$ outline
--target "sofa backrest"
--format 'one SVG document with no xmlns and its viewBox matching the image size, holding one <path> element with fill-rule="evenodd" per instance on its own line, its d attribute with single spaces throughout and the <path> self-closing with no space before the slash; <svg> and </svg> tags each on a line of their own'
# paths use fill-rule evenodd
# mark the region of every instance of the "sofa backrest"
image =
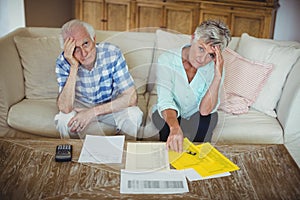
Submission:
<svg viewBox="0 0 300 200">
<path fill-rule="evenodd" d="M 146 85 L 147 85 L 151 64 L 153 63 L 154 51 L 156 47 L 156 34 L 151 30 L 148 32 L 130 32 L 106 31 L 96 30 L 96 38 L 97 42 L 107 41 L 119 46 L 125 57 L 130 71 L 134 78 L 139 93 L 141 94 L 147 91 Z M 60 32 L 60 28 L 41 28 L 36 27 L 32 28 L 20 28 L 0 39 L 0 53 L 1 62 L 0 66 L 1 72 L 0 74 L 1 88 L 8 88 L 15 87 L 9 92 L 13 93 L 6 97 L 0 96 L 0 104 L 9 102 L 4 98 L 10 98 L 10 103 L 15 103 L 25 97 L 24 96 L 24 80 L 23 71 L 16 46 L 14 42 L 15 35 L 27 37 L 59 37 Z M 268 41 L 276 43 L 282 46 L 292 46 L 300 49 L 300 44 L 296 42 L 278 41 L 268 39 L 264 39 Z M 239 37 L 233 37 L 228 47 L 235 50 L 239 43 Z M 299 66 L 300 60 L 298 60 L 295 66 Z M 4 111 L 7 108 L 3 108 Z"/>
<path fill-rule="evenodd" d="M 146 93 L 146 88 L 147 78 L 152 59 L 153 50 L 155 42 L 155 34 L 150 32 L 128 32 L 108 31 L 96 30 L 96 42 L 109 42 L 118 46 L 121 50 L 126 60 L 130 72 L 134 78 L 136 87 L 139 94 Z M 59 37 L 60 29 L 46 28 L 30 28 L 30 32 L 33 37 L 46 36 L 55 36 Z"/>
<path fill-rule="evenodd" d="M 15 46 L 14 39 L 14 35 L 29 35 L 25 29 L 18 29 L 5 36 L 0 38 L 0 61 L 1 59 L 0 66 L 0 130 L 1 134 L 6 135 L 4 134 L 9 134 L 10 130 L 7 125 L 6 117 L 7 117 L 10 106 L 18 102 L 23 99 L 25 94 L 24 87 L 24 79 L 23 72 L 18 52 Z"/>
<path fill-rule="evenodd" d="M 8 104 L 15 103 L 19 101 L 24 98 L 24 82 L 23 71 L 16 46 L 15 47 L 14 37 L 17 35 L 21 35 L 28 36 L 30 35 L 26 29 L 20 28 L 0 38 L 0 61 L 1 59 L 0 66 L 0 89 L 1 93 L 0 98 L 0 112 L 3 113 L 2 106 Z M 5 95 L 8 94 L 10 95 Z"/>
<path fill-rule="evenodd" d="M 139 94 L 142 94 L 146 92 L 146 86 L 149 69 L 152 61 L 153 50 L 155 43 L 155 33 L 147 32 L 128 32 L 106 31 L 96 30 L 96 42 L 109 42 L 114 44 L 118 46 L 122 51 L 127 62 L 130 72 L 134 78 L 136 87 Z M 8 46 L 14 50 L 14 54 L 5 55 L 1 53 L 1 58 L 3 55 L 2 63 L 4 64 L 7 59 L 7 64 L 14 62 L 18 62 L 12 66 L 18 69 L 14 71 L 18 72 L 19 76 L 23 75 L 21 66 L 19 56 L 14 43 L 14 36 L 20 36 L 36 38 L 41 37 L 57 37 L 59 40 L 60 32 L 60 28 L 45 28 L 35 27 L 33 28 L 21 28 L 17 31 L 12 33 L 9 40 L 3 38 L 1 41 L 9 42 L 9 45 L 1 45 L 2 51 L 6 51 L 4 46 Z M 43 58 L 36 58 L 40 60 L 42 64 Z M 18 78 L 18 80 L 24 80 L 24 78 Z M 21 84 L 20 82 L 20 86 L 24 86 L 24 82 Z M 62 50 L 60 46 L 56 47 Z M 37 59 L 36 62 L 40 62 Z M 23 93 L 23 98 L 24 96 L 24 90 Z"/>
<path fill-rule="evenodd" d="M 153 54 L 155 46 L 155 33 L 149 32 L 118 32 L 100 31 L 96 31 L 96 40 L 100 42 L 108 42 L 112 43 L 116 45 L 120 48 L 123 53 L 129 68 L 130 72 L 134 79 L 137 90 L 140 95 L 146 92 L 146 86 L 148 78 L 149 69 L 150 69 L 153 58 Z"/>
</svg>

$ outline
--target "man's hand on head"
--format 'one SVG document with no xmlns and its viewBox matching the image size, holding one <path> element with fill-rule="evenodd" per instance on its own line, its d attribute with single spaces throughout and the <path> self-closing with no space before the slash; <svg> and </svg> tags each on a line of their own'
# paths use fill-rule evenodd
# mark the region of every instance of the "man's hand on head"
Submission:
<svg viewBox="0 0 300 200">
<path fill-rule="evenodd" d="M 67 60 L 71 66 L 74 66 L 78 68 L 79 64 L 78 60 L 74 57 L 74 52 L 76 47 L 75 44 L 75 40 L 72 38 L 70 37 L 66 39 L 64 45 L 64 55 Z"/>
</svg>

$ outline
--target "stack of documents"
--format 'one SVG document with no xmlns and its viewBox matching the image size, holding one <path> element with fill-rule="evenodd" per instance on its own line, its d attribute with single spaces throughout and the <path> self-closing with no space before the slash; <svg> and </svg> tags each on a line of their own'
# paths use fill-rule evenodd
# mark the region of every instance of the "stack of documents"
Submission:
<svg viewBox="0 0 300 200">
<path fill-rule="evenodd" d="M 167 151 L 165 143 L 134 143 L 129 142 L 127 143 L 126 162 L 125 168 L 126 170 L 135 171 L 148 171 L 169 170 L 170 166 L 168 158 L 168 151 Z"/>
<path fill-rule="evenodd" d="M 209 143 L 204 143 L 196 146 L 185 137 L 183 145 L 184 152 L 180 153 L 172 151 L 167 151 L 165 143 L 139 143 L 135 142 L 133 143 L 127 142 L 127 148 L 125 169 L 121 169 L 121 174 L 120 193 L 143 194 L 165 194 L 184 193 L 189 191 L 186 178 L 191 181 L 228 176 L 230 172 L 240 169 L 223 155 Z M 87 135 L 85 139 L 81 153 L 78 161 L 102 164 L 117 163 L 121 163 L 122 159 L 124 144 L 124 136 L 95 136 Z M 170 163 L 176 170 L 170 169 Z"/>
<path fill-rule="evenodd" d="M 185 175 L 183 171 L 175 170 L 170 170 L 170 165 L 168 159 L 168 153 L 165 143 L 127 143 L 126 161 L 125 170 L 121 170 L 121 178 L 120 193 L 143 194 L 165 194 L 184 193 L 189 191 L 187 181 Z"/>
<path fill-rule="evenodd" d="M 184 152 L 182 153 L 178 153 L 173 151 L 169 151 L 169 161 L 173 167 L 180 170 L 192 168 L 203 178 L 212 177 L 218 177 L 218 175 L 223 176 L 230 175 L 230 172 L 234 171 L 239 169 L 239 167 L 233 163 L 216 149 L 209 143 L 204 143 L 196 146 L 192 143 L 185 137 L 183 146 Z"/>
<path fill-rule="evenodd" d="M 107 164 L 116 163 L 121 163 L 122 161 L 122 157 L 124 145 L 125 136 L 102 136 L 90 135 L 86 135 L 80 155 L 78 162 L 87 163 Z"/>
<path fill-rule="evenodd" d="M 183 172 L 179 170 L 175 170 L 153 171 L 137 172 L 125 170 L 121 170 L 121 174 L 120 193 L 135 194 L 169 194 L 184 193 L 189 191 L 187 181 Z"/>
</svg>

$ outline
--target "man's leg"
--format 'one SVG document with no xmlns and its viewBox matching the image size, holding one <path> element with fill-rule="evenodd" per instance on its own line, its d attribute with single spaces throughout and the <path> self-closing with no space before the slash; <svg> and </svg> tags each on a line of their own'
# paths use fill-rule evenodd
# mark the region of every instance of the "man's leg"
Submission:
<svg viewBox="0 0 300 200">
<path fill-rule="evenodd" d="M 136 106 L 132 106 L 134 107 L 129 107 L 120 111 L 113 113 L 112 113 L 117 129 L 125 133 L 128 139 L 136 139 L 139 130 L 142 122 L 143 112 Z M 103 122 L 105 123 L 105 119 Z"/>
<path fill-rule="evenodd" d="M 87 134 L 92 135 L 105 135 L 105 134 L 100 124 L 96 119 L 96 121 L 92 121 L 91 123 L 87 125 L 85 129 L 79 132 L 71 132 L 71 127 L 68 127 L 68 124 L 72 117 L 75 116 L 76 112 L 75 111 L 71 111 L 73 112 L 67 114 L 60 112 L 55 116 L 55 122 L 56 128 L 59 132 L 62 139 L 72 138 L 73 139 L 85 138 L 85 137 Z"/>
<path fill-rule="evenodd" d="M 73 111 L 67 114 L 60 112 L 56 115 L 54 120 L 55 120 L 56 129 L 58 130 L 62 139 L 75 138 L 79 138 L 78 134 L 77 133 L 73 133 L 69 130 L 72 128 L 68 126 L 68 124 L 72 117 L 76 115 L 76 113 L 77 112 Z"/>
</svg>

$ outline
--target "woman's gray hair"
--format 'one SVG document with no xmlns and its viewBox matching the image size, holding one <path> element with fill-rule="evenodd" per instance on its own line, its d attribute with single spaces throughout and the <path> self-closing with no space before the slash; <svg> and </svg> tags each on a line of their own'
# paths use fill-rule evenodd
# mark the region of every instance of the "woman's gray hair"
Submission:
<svg viewBox="0 0 300 200">
<path fill-rule="evenodd" d="M 220 21 L 211 20 L 207 20 L 207 21 L 202 22 L 196 29 L 194 33 L 194 41 L 202 40 L 207 44 L 211 44 L 214 46 L 220 45 L 221 50 L 224 50 L 228 45 L 231 40 L 231 34 L 229 29 L 226 24 Z"/>
<path fill-rule="evenodd" d="M 77 19 L 73 19 L 73 20 L 67 22 L 62 26 L 61 31 L 61 36 L 60 41 L 62 49 L 64 47 L 64 43 L 67 38 L 71 36 L 73 32 L 78 30 L 79 27 L 83 27 L 87 31 L 90 36 L 91 40 L 94 41 L 95 34 L 95 30 L 94 30 L 93 26 L 83 21 Z"/>
</svg>

